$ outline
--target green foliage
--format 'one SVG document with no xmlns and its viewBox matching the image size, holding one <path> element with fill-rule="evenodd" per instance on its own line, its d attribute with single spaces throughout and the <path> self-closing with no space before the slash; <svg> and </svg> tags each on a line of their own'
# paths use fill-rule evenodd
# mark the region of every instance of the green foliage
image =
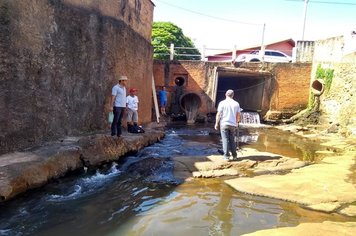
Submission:
<svg viewBox="0 0 356 236">
<path fill-rule="evenodd" d="M 334 75 L 334 70 L 332 69 L 327 68 L 327 69 L 322 68 L 321 64 L 318 64 L 315 75 L 315 80 L 320 79 L 318 80 L 323 80 L 324 84 L 324 88 L 326 93 L 328 93 L 331 87 L 332 82 Z M 313 93 L 311 91 L 310 94 L 308 104 L 308 109 L 310 109 L 314 108 L 315 104 L 315 98 Z"/>
<path fill-rule="evenodd" d="M 302 150 L 303 161 L 311 162 L 315 161 L 314 153 L 310 150 Z"/>
<path fill-rule="evenodd" d="M 182 29 L 172 23 L 168 22 L 153 22 L 152 33 L 152 37 L 151 41 L 154 49 L 154 59 L 161 59 L 168 60 L 170 53 L 170 46 L 173 42 L 175 48 L 178 47 L 184 47 L 175 49 L 174 59 L 181 60 L 201 60 L 200 53 L 195 47 L 194 44 L 190 38 L 184 35 Z M 191 56 L 195 54 L 197 56 Z"/>
<path fill-rule="evenodd" d="M 311 91 L 309 95 L 308 105 L 308 109 L 311 110 L 314 106 L 315 100 L 314 95 Z"/>
<path fill-rule="evenodd" d="M 326 69 L 322 68 L 321 64 L 318 64 L 317 68 L 316 73 L 315 79 L 322 79 L 324 81 L 325 87 L 325 91 L 328 93 L 331 87 L 332 82 L 334 75 L 334 70 L 332 69 Z"/>
</svg>

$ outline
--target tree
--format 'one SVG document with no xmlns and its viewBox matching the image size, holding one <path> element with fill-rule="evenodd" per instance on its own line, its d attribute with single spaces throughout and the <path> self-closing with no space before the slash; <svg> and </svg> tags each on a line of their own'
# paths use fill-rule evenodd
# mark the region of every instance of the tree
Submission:
<svg viewBox="0 0 356 236">
<path fill-rule="evenodd" d="M 201 58 L 199 50 L 195 48 L 194 44 L 190 38 L 184 35 L 182 29 L 170 22 L 153 22 L 152 33 L 152 45 L 154 49 L 154 59 L 161 59 L 168 60 L 170 56 L 170 46 L 173 42 L 175 49 L 175 53 L 174 58 L 180 60 L 200 60 Z M 181 48 L 175 48 L 179 46 Z"/>
</svg>

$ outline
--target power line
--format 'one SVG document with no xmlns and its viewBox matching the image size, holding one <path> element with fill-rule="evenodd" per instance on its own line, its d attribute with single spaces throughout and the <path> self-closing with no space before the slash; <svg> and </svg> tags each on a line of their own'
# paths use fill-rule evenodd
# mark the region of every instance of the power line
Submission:
<svg viewBox="0 0 356 236">
<path fill-rule="evenodd" d="M 338 5 L 345 5 L 356 6 L 356 3 L 342 2 L 337 2 L 321 1 L 309 1 L 309 3 L 325 4 Z M 283 0 L 286 1 L 302 2 L 304 1 L 302 0 Z"/>
<path fill-rule="evenodd" d="M 230 19 L 219 17 L 214 16 L 203 13 L 196 11 L 195 11 L 185 8 L 169 3 L 166 2 L 161 0 L 155 0 L 157 1 L 170 6 L 174 8 L 175 8 L 189 12 L 200 15 L 211 18 L 223 21 L 235 23 L 240 24 L 253 25 L 257 26 L 261 26 L 264 24 L 253 23 L 238 21 L 237 21 Z"/>
</svg>

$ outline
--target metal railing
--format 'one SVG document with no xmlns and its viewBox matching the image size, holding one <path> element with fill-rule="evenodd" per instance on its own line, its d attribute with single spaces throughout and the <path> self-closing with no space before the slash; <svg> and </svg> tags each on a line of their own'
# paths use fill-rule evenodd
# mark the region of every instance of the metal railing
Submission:
<svg viewBox="0 0 356 236">
<path fill-rule="evenodd" d="M 193 47 L 176 47 L 172 43 L 169 48 L 166 46 L 162 46 L 154 47 L 154 49 L 161 48 L 158 51 L 154 52 L 155 58 L 163 58 L 171 60 L 179 59 L 182 60 L 200 60 L 205 61 L 209 60 L 224 61 L 232 61 L 236 60 L 237 56 L 242 53 L 246 54 L 250 53 L 257 50 L 262 50 L 260 49 L 247 50 L 245 49 L 239 49 L 235 46 L 230 49 L 224 48 L 226 49 L 218 48 L 208 48 L 204 46 L 200 49 Z M 283 50 L 283 52 L 290 55 L 294 54 L 292 50 Z M 188 53 L 190 52 L 199 52 L 197 53 Z M 266 49 L 262 49 L 263 51 Z M 237 53 L 240 51 L 241 53 Z"/>
</svg>

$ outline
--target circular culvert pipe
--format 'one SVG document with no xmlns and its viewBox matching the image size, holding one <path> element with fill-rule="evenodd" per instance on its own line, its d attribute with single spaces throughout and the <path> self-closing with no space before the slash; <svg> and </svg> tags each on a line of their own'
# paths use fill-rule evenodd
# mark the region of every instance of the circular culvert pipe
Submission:
<svg viewBox="0 0 356 236">
<path fill-rule="evenodd" d="M 187 94 L 183 94 L 180 99 L 180 104 L 181 108 L 185 111 L 188 123 L 194 123 L 199 109 L 202 103 L 201 98 L 195 93 L 185 93 Z"/>
<path fill-rule="evenodd" d="M 319 96 L 323 94 L 324 90 L 324 81 L 319 79 L 315 80 L 314 80 L 311 86 L 312 88 L 312 92 L 315 96 Z"/>
</svg>

